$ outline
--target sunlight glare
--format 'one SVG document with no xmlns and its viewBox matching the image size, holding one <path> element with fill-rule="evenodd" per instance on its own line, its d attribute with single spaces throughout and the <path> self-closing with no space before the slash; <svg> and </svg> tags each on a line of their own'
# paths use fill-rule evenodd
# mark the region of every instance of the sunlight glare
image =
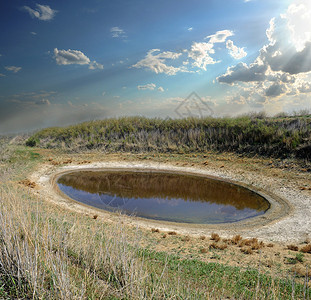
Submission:
<svg viewBox="0 0 311 300">
<path fill-rule="evenodd" d="M 290 5 L 287 11 L 286 18 L 287 18 L 288 26 L 291 32 L 291 39 L 296 48 L 297 51 L 301 51 L 304 49 L 306 42 L 311 41 L 311 0 L 297 0 L 292 4 Z"/>
</svg>

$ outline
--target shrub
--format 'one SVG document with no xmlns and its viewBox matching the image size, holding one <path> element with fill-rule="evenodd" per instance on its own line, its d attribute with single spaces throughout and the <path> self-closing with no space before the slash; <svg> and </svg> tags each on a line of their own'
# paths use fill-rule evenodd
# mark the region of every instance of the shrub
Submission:
<svg viewBox="0 0 311 300">
<path fill-rule="evenodd" d="M 33 137 L 31 137 L 27 140 L 26 141 L 26 146 L 30 147 L 34 147 L 38 144 L 38 140 Z"/>
<path fill-rule="evenodd" d="M 294 251 L 298 251 L 298 246 L 291 244 L 292 245 L 288 245 L 287 248 L 290 250 Z"/>
<path fill-rule="evenodd" d="M 232 243 L 237 245 L 242 239 L 243 238 L 239 235 L 235 235 L 231 240 Z"/>
<path fill-rule="evenodd" d="M 216 233 L 212 233 L 211 236 L 211 240 L 215 240 L 213 241 L 218 242 L 220 240 L 220 236 Z"/>
<path fill-rule="evenodd" d="M 303 247 L 302 247 L 300 251 L 304 253 L 311 253 L 311 244 L 309 244 L 307 245 Z"/>
</svg>

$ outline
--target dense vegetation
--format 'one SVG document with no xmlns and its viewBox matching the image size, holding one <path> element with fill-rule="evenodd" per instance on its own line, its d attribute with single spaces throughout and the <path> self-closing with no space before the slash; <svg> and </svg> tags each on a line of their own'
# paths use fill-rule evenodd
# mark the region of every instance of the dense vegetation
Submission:
<svg viewBox="0 0 311 300">
<path fill-rule="evenodd" d="M 89 149 L 97 149 L 105 152 L 118 151 L 126 152 L 131 151 L 137 152 L 142 151 L 172 152 L 187 153 L 192 151 L 201 152 L 210 150 L 217 151 L 228 151 L 247 154 L 256 154 L 275 157 L 296 157 L 311 160 L 311 116 L 293 117 L 281 117 L 244 116 L 235 118 L 173 119 L 164 120 L 155 118 L 151 119 L 140 117 L 131 117 L 87 122 L 62 128 L 58 127 L 44 129 L 31 136 L 25 143 L 29 146 L 37 146 L 49 148 L 61 148 L 73 151 L 79 151 Z"/>
</svg>

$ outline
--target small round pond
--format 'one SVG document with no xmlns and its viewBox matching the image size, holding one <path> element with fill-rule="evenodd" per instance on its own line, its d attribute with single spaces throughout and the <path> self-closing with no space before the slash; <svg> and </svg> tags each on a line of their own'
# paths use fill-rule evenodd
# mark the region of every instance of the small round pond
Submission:
<svg viewBox="0 0 311 300">
<path fill-rule="evenodd" d="M 58 188 L 69 197 L 84 204 L 109 211 L 120 211 L 126 214 L 152 219 L 186 223 L 203 224 L 215 224 L 239 221 L 264 214 L 270 207 L 269 202 L 262 196 L 244 187 L 224 181 L 209 178 L 197 175 L 148 171 L 116 171 L 78 171 L 62 175 L 57 181 Z"/>
</svg>

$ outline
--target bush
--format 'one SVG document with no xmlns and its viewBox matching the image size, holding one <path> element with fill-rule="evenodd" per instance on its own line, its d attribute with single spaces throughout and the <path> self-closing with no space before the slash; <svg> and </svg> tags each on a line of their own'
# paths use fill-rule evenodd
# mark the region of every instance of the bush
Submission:
<svg viewBox="0 0 311 300">
<path fill-rule="evenodd" d="M 34 147 L 38 144 L 38 142 L 34 137 L 30 137 L 26 142 L 25 144 L 27 145 L 25 146 Z"/>
</svg>

